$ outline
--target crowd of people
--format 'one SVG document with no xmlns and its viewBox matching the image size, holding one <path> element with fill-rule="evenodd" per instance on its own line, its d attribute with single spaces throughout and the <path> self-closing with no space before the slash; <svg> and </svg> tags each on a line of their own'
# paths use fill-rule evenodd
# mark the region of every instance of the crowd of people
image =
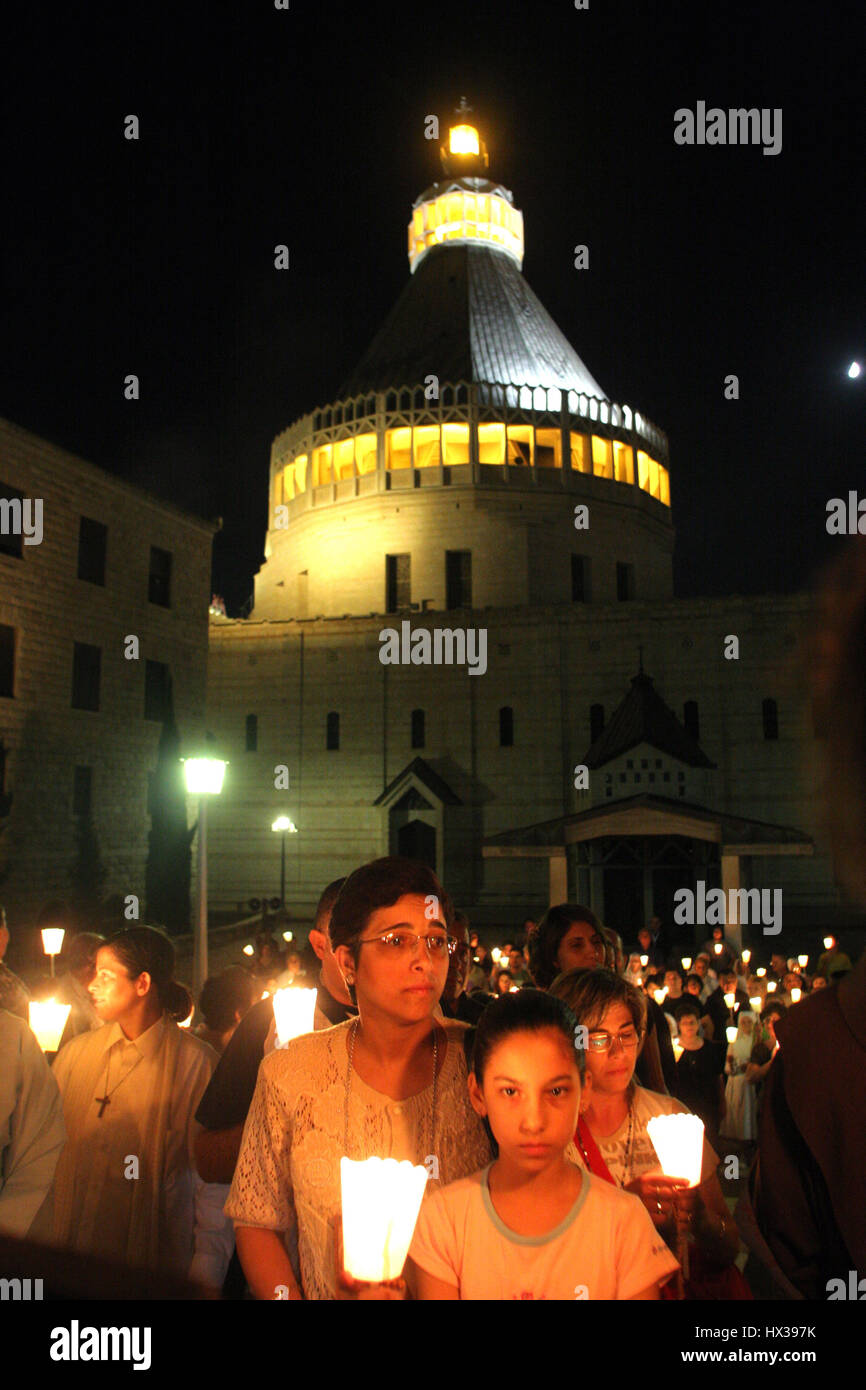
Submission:
<svg viewBox="0 0 866 1390">
<path fill-rule="evenodd" d="M 695 957 L 676 955 L 657 918 L 638 932 L 633 949 L 580 904 L 557 904 L 500 947 L 487 948 L 429 867 L 390 857 L 363 866 L 324 889 L 305 950 L 283 950 L 268 933 L 257 940 L 254 960 L 209 977 L 200 994 L 195 1028 L 190 991 L 174 978 L 174 945 L 158 929 L 135 925 L 106 938 L 83 932 L 71 940 L 54 992 L 71 1010 L 50 1070 L 25 1021 L 28 988 L 3 967 L 0 1037 L 6 1079 L 0 1233 L 43 1243 L 101 1270 L 112 1262 L 234 1298 L 602 1299 L 751 1298 L 752 1284 L 776 1297 L 804 1294 L 787 1254 L 793 1238 L 771 1197 L 772 1173 L 763 1159 L 761 1117 L 786 1021 L 810 1014 L 814 994 L 837 995 L 852 962 L 829 938 L 815 963 L 773 952 L 765 968 L 716 928 Z M 340 1158 L 407 1158 L 431 1172 L 403 1278 L 389 1285 L 360 1285 L 346 1275 L 339 1258 Z M 696 1114 L 705 1126 L 702 1174 L 694 1188 L 664 1175 L 649 1130 L 652 1117 L 682 1112 Z M 316 988 L 314 1032 L 277 1044 L 273 992 L 300 985 Z M 719 1178 L 732 1156 L 753 1170 L 739 1226 Z M 759 1266 L 761 1277 L 746 1281 L 742 1227 Z M 767 1144 L 782 1145 L 786 1135 L 770 1123 Z"/>
</svg>

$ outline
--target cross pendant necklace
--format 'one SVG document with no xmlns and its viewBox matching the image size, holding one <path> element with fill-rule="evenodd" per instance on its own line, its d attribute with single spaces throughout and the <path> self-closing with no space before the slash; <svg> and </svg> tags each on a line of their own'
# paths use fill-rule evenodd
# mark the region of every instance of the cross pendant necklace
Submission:
<svg viewBox="0 0 866 1390">
<path fill-rule="evenodd" d="M 98 1103 L 100 1107 L 97 1118 L 102 1119 L 105 1108 L 110 1102 L 110 1097 L 106 1095 L 102 1097 L 95 1097 L 96 1102 Z"/>
<path fill-rule="evenodd" d="M 111 1061 L 110 1056 L 106 1073 L 105 1094 L 101 1097 L 94 1097 L 95 1102 L 100 1106 L 97 1117 L 100 1121 L 103 1117 L 106 1106 L 110 1103 L 110 1097 L 126 1079 L 141 1059 L 139 1056 L 130 1068 L 122 1075 L 113 1088 L 109 1090 L 109 1080 Z"/>
</svg>

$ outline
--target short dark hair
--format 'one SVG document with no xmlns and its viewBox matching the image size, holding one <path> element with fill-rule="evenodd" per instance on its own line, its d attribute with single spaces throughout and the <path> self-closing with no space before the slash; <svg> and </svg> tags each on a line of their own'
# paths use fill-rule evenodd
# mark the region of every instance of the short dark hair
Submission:
<svg viewBox="0 0 866 1390">
<path fill-rule="evenodd" d="M 329 930 L 332 948 L 342 945 L 348 946 L 357 965 L 359 939 L 373 913 L 381 908 L 394 905 L 402 896 L 413 895 L 438 898 L 441 918 L 450 934 L 453 923 L 453 906 L 450 898 L 433 871 L 425 864 L 402 857 L 391 856 L 378 859 L 360 867 L 347 877 L 333 906 Z"/>
<path fill-rule="evenodd" d="M 255 984 L 249 973 L 242 966 L 230 967 L 205 981 L 200 994 L 199 1005 L 206 1026 L 214 1032 L 224 1032 L 235 1023 L 235 1013 L 239 1012 L 242 1016 L 251 1006 Z"/>
<path fill-rule="evenodd" d="M 683 1003 L 677 1005 L 677 1022 L 686 1014 L 692 1015 L 700 1021 L 701 1015 L 701 1006 L 697 1001 L 687 996 Z"/>
<path fill-rule="evenodd" d="M 62 953 L 61 958 L 70 972 L 76 972 L 85 968 L 94 966 L 96 955 L 101 946 L 106 944 L 106 938 L 100 934 L 88 932 L 81 932 L 72 937 Z"/>
<path fill-rule="evenodd" d="M 581 1080 L 585 1070 L 585 1051 L 576 1045 L 577 1021 L 570 1007 L 560 998 L 541 990 L 528 987 L 515 994 L 505 994 L 485 1008 L 478 1021 L 473 1044 L 471 1068 L 479 1085 L 483 1084 L 483 1074 L 491 1053 L 500 1042 L 513 1034 L 524 1032 L 537 1033 L 549 1028 L 557 1029 L 575 1050 L 576 1060 Z"/>
<path fill-rule="evenodd" d="M 696 973 L 689 973 L 686 978 L 686 985 L 693 981 L 697 983 L 700 989 L 703 989 L 704 982 L 701 976 Z"/>
<path fill-rule="evenodd" d="M 591 1029 L 596 1028 L 607 1011 L 614 1003 L 621 1003 L 629 1009 L 636 1028 L 640 1031 L 644 1029 L 647 1012 L 646 996 L 633 985 L 614 972 L 601 967 L 589 970 L 576 968 L 563 973 L 551 984 L 551 992 L 568 1003 L 579 1023 Z"/>
<path fill-rule="evenodd" d="M 313 928 L 323 934 L 328 933 L 329 921 L 335 903 L 346 881 L 346 876 L 334 880 L 326 886 L 320 896 L 315 913 Z"/>
<path fill-rule="evenodd" d="M 105 944 L 124 966 L 130 978 L 137 979 L 143 972 L 149 974 L 161 1008 L 179 1023 L 187 1018 L 192 1008 L 192 996 L 188 988 L 174 980 L 175 950 L 173 943 L 163 931 L 150 926 L 143 925 L 122 930 L 111 937 Z"/>
<path fill-rule="evenodd" d="M 560 971 L 557 956 L 563 939 L 571 926 L 576 922 L 586 922 L 601 934 L 602 923 L 591 910 L 579 904 L 564 903 L 550 907 L 529 939 L 529 965 L 532 976 L 539 989 L 548 989 Z"/>
<path fill-rule="evenodd" d="M 777 1015 L 781 1018 L 784 1018 L 787 1012 L 786 1006 L 780 1003 L 770 1002 L 765 1007 L 761 1013 L 760 1018 L 762 1022 L 766 1021 L 771 1015 Z"/>
</svg>

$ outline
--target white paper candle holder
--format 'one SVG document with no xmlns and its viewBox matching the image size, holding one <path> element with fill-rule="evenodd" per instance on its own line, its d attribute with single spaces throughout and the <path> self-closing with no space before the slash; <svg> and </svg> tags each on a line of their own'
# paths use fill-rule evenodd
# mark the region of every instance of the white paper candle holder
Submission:
<svg viewBox="0 0 866 1390">
<path fill-rule="evenodd" d="M 648 1121 L 647 1130 L 660 1161 L 664 1175 L 668 1177 L 685 1179 L 692 1188 L 700 1184 L 702 1170 L 704 1125 L 698 1117 L 692 1114 L 677 1113 L 669 1115 L 655 1116 Z"/>
<path fill-rule="evenodd" d="M 344 1270 L 356 1280 L 379 1283 L 400 1278 L 412 1238 L 428 1176 L 426 1168 L 403 1161 L 373 1157 L 358 1162 L 343 1157 L 341 1163 L 342 1219 Z"/>
<path fill-rule="evenodd" d="M 314 1031 L 314 1017 L 317 994 L 316 989 L 305 989 L 293 987 L 276 990 L 273 996 L 273 1004 L 277 1038 L 277 1047 L 282 1048 L 294 1037 Z"/>
</svg>

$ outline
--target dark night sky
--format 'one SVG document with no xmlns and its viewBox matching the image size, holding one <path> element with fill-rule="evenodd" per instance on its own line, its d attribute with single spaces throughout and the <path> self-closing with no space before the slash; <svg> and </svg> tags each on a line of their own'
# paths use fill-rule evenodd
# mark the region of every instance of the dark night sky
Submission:
<svg viewBox="0 0 866 1390">
<path fill-rule="evenodd" d="M 115 5 L 108 21 L 50 4 L 17 21 L 7 37 L 2 102 L 4 177 L 0 414 L 145 487 L 225 523 L 215 548 L 214 584 L 234 613 L 249 595 L 263 546 L 270 441 L 277 432 L 333 394 L 376 330 L 408 275 L 404 233 L 414 197 L 440 174 L 436 146 L 422 138 L 426 113 L 446 119 L 464 92 L 485 129 L 493 177 L 513 190 L 527 226 L 526 278 L 609 395 L 642 411 L 670 434 L 678 594 L 788 590 L 801 586 L 835 543 L 825 533 L 826 501 L 863 483 L 861 451 L 866 383 L 846 379 L 847 362 L 864 358 L 862 16 L 857 6 L 592 0 L 586 13 L 569 3 L 345 6 L 294 0 L 286 13 L 267 3 L 179 7 Z M 674 110 L 711 105 L 783 108 L 783 153 L 772 158 L 753 147 L 680 148 L 673 142 Z M 125 142 L 121 122 L 132 111 L 142 120 L 142 140 Z M 141 376 L 142 400 L 123 401 L 125 373 Z M 291 270 L 273 269 L 273 246 L 290 245 Z M 590 246 L 590 271 L 572 269 L 576 243 Z M 741 400 L 724 401 L 724 376 L 739 375 Z"/>
</svg>

